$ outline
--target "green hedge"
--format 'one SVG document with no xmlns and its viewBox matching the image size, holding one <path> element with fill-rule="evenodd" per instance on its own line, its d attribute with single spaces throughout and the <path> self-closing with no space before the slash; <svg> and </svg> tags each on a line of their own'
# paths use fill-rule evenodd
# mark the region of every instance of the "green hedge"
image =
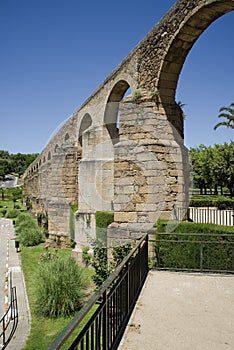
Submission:
<svg viewBox="0 0 234 350">
<path fill-rule="evenodd" d="M 230 210 L 234 209 L 234 199 L 233 199 L 229 197 L 222 196 L 202 195 L 193 195 L 190 201 L 190 202 L 189 206 L 194 207 L 216 207 L 219 209 L 230 209 Z"/>
<path fill-rule="evenodd" d="M 201 224 L 186 222 L 172 222 L 171 225 L 174 225 L 175 229 L 172 233 L 166 234 L 168 227 L 168 221 L 159 221 L 157 224 L 157 231 L 164 234 L 156 236 L 155 250 L 156 254 L 156 264 L 158 268 L 181 269 L 198 270 L 202 267 L 203 270 L 207 270 L 222 271 L 220 270 L 230 271 L 234 271 L 234 237 L 230 235 L 234 232 L 232 227 L 221 226 L 212 224 Z M 208 236 L 204 234 L 217 234 L 221 236 Z M 202 266 L 200 259 L 202 255 Z"/>
<path fill-rule="evenodd" d="M 97 239 L 101 240 L 105 245 L 107 241 L 107 228 L 114 220 L 114 212 L 112 211 L 97 211 L 96 214 L 96 235 Z"/>
</svg>

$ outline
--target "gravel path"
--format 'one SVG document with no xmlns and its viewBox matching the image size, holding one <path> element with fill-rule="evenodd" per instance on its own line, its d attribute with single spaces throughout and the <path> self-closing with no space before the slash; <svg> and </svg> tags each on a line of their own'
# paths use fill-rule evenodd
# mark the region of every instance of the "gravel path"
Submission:
<svg viewBox="0 0 234 350">
<path fill-rule="evenodd" d="M 164 350 L 168 349 L 173 350 L 234 350 L 234 276 L 221 275 L 177 273 L 158 271 L 151 271 L 148 277 L 118 350 Z"/>
</svg>

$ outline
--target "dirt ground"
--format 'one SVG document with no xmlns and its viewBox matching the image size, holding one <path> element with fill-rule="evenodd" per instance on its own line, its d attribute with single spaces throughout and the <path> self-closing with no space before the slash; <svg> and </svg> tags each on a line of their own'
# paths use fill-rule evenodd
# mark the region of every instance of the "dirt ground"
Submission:
<svg viewBox="0 0 234 350">
<path fill-rule="evenodd" d="M 143 289 L 118 350 L 219 350 L 234 350 L 234 276 L 230 275 L 193 274 L 157 271 L 150 271 Z"/>
</svg>

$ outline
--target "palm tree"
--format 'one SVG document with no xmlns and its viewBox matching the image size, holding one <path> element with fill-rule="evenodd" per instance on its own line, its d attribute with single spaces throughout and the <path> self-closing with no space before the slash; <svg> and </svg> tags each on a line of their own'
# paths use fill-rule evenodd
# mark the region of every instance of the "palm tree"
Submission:
<svg viewBox="0 0 234 350">
<path fill-rule="evenodd" d="M 217 123 L 214 127 L 214 130 L 221 126 L 226 126 L 226 127 L 234 129 L 234 103 L 231 103 L 229 107 L 224 107 L 220 108 L 219 112 L 223 112 L 218 115 L 218 118 L 225 118 L 228 120 Z"/>
</svg>

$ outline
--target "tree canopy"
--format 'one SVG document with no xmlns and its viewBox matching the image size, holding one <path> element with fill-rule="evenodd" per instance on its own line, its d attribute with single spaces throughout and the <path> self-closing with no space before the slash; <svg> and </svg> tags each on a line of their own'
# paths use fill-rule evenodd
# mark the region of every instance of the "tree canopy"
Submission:
<svg viewBox="0 0 234 350">
<path fill-rule="evenodd" d="M 222 145 L 217 144 L 213 146 L 209 146 L 201 145 L 196 148 L 191 148 L 189 152 L 190 158 L 192 164 L 194 185 L 200 189 L 200 193 L 206 193 L 208 189 L 218 195 L 218 188 L 220 188 L 222 194 L 224 186 L 228 189 L 231 196 L 234 196 L 234 143 L 233 141 L 230 143 L 225 143 Z"/>
<path fill-rule="evenodd" d="M 21 176 L 29 165 L 30 165 L 38 155 L 39 154 L 23 154 L 19 153 L 15 154 L 11 154 L 7 151 L 3 150 L 0 150 L 0 179 L 3 180 L 5 176 L 5 175 L 12 174 L 16 174 L 19 176 Z"/>
</svg>

